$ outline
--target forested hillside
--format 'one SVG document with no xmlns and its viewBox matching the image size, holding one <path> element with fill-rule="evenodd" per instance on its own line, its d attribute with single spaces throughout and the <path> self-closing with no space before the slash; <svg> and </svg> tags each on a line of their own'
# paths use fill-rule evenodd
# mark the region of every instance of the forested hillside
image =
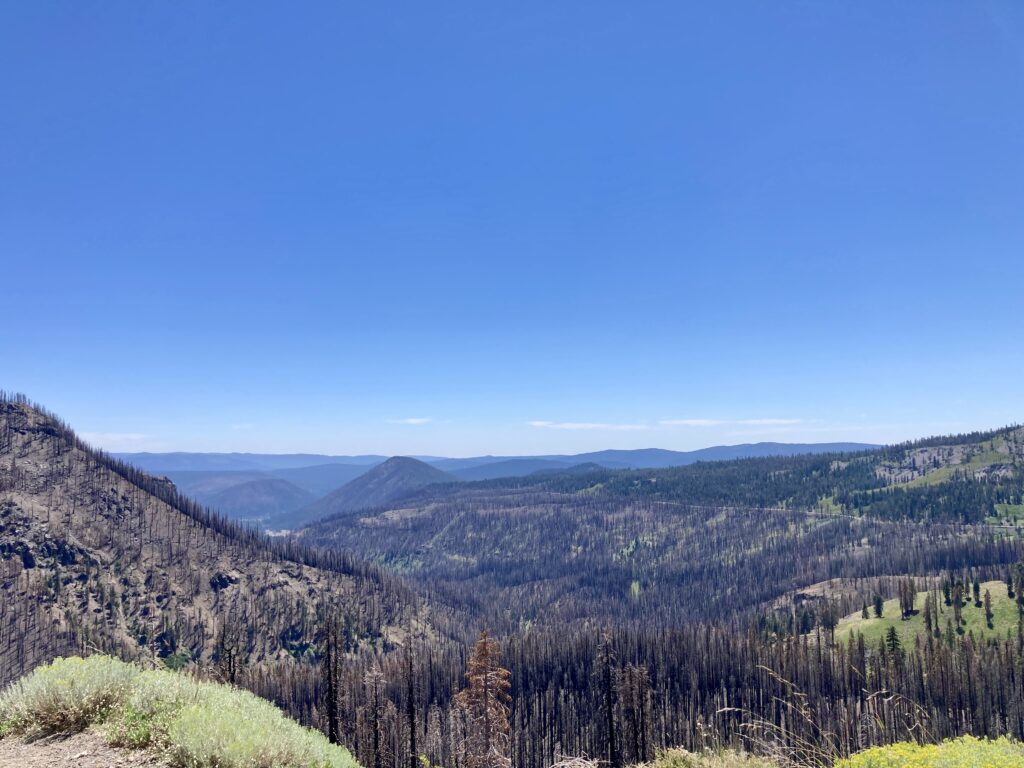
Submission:
<svg viewBox="0 0 1024 768">
<path fill-rule="evenodd" d="M 398 505 L 337 515 L 301 532 L 300 540 L 357 553 L 428 586 L 436 601 L 457 606 L 507 637 L 506 660 L 512 672 L 513 756 L 519 764 L 543 767 L 564 753 L 602 755 L 612 764 L 649 759 L 656 748 L 677 744 L 695 748 L 720 741 L 760 749 L 780 736 L 773 728 L 786 722 L 785 750 L 807 740 L 839 755 L 876 743 L 911 738 L 926 727 L 931 737 L 971 733 L 1024 735 L 1024 687 L 1017 672 L 1023 648 L 1018 618 L 1024 602 L 1001 597 L 987 640 L 968 623 L 985 608 L 966 608 L 962 625 L 889 638 L 835 631 L 840 618 L 905 595 L 913 576 L 920 589 L 938 590 L 940 584 L 1005 583 L 1024 586 L 1022 531 L 1012 523 L 1021 488 L 1021 429 L 926 440 L 870 452 L 716 462 L 666 470 L 614 471 L 595 469 L 429 487 Z M 442 654 L 423 685 L 433 692 L 450 691 L 463 659 Z M 450 761 L 459 750 L 442 739 L 437 754 Z M 905 617 L 910 624 L 925 607 L 920 599 Z M 441 709 L 439 733 L 455 730 Z M 383 674 L 403 679 L 398 665 Z"/>
<path fill-rule="evenodd" d="M 418 473 L 429 485 L 389 506 L 344 512 L 291 538 L 271 539 L 208 511 L 179 494 L 174 486 L 89 449 L 59 420 L 17 396 L 0 400 L 0 668 L 4 681 L 57 654 L 102 650 L 127 659 L 148 659 L 247 687 L 349 747 L 365 766 L 406 768 L 422 753 L 433 765 L 470 766 L 479 740 L 473 679 L 506 681 L 502 700 L 485 704 L 502 725 L 493 737 L 516 767 L 545 768 L 567 754 L 602 756 L 612 767 L 650 759 L 660 747 L 726 744 L 753 749 L 796 749 L 812 738 L 836 755 L 913 736 L 924 726 L 933 739 L 963 733 L 1024 735 L 1022 532 L 1005 521 L 1019 503 L 1020 431 L 1016 430 L 919 443 L 870 453 L 732 461 L 665 470 L 611 471 L 586 465 L 570 471 L 467 484 Z M 962 497 L 1000 506 L 938 514 L 920 488 L 946 499 L 953 489 L 977 485 L 985 492 Z M 897 515 L 879 502 L 903 492 L 923 502 Z M 860 494 L 874 502 L 848 505 L 842 499 Z M 471 642 L 481 626 L 497 635 Z M 936 605 L 946 585 L 952 602 Z M 783 733 L 765 725 L 787 723 Z"/>
<path fill-rule="evenodd" d="M 667 626 L 700 619 L 715 619 L 755 610 L 786 592 L 830 579 L 865 580 L 900 573 L 927 574 L 946 568 L 1003 566 L 1016 560 L 1021 550 L 1016 530 L 997 523 L 1020 508 L 1024 442 L 1020 428 L 927 441 L 869 452 L 712 462 L 664 470 L 610 471 L 590 466 L 579 470 L 462 484 L 434 485 L 398 505 L 337 515 L 301 531 L 301 541 L 354 553 L 433 586 L 447 599 L 485 617 L 492 626 L 511 631 L 525 623 L 635 619 Z M 872 587 L 865 585 L 847 603 L 870 599 Z"/>
<path fill-rule="evenodd" d="M 885 519 L 933 520 L 974 523 L 1004 514 L 1024 514 L 1024 427 L 1010 427 L 996 431 L 934 438 L 857 453 L 808 454 L 709 462 L 661 470 L 597 471 L 589 474 L 497 479 L 478 484 L 480 489 L 548 491 L 699 504 L 781 508 L 868 515 Z"/>
</svg>

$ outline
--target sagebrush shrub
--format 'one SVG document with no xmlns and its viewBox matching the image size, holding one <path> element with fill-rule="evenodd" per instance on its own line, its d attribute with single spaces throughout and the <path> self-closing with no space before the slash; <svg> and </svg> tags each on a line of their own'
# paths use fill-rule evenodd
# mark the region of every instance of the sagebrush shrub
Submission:
<svg viewBox="0 0 1024 768">
<path fill-rule="evenodd" d="M 114 708 L 124 703 L 141 671 L 135 667 L 105 656 L 96 655 L 85 658 L 60 658 L 48 665 L 38 668 L 21 680 L 8 687 L 0 696 L 0 719 L 4 724 L 4 730 L 34 736 L 80 731 L 91 724 L 103 721 Z"/>
<path fill-rule="evenodd" d="M 989 741 L 967 736 L 939 744 L 923 745 L 912 743 L 903 743 L 871 748 L 838 762 L 835 768 L 1022 768 L 1024 764 L 1024 745 L 1005 738 Z"/>
<path fill-rule="evenodd" d="M 71 733 L 94 725 L 110 744 L 127 747 L 148 747 L 179 768 L 359 768 L 347 750 L 329 743 L 322 733 L 299 726 L 271 703 L 248 692 L 169 671 L 147 670 L 98 654 L 87 658 L 59 659 L 33 672 L 0 694 L 0 737 L 11 732 L 31 737 L 55 733 Z"/>
</svg>

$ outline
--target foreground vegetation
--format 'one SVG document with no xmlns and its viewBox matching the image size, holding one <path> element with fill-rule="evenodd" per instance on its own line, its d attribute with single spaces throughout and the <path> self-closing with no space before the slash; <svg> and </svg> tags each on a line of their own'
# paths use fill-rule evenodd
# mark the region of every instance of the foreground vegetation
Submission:
<svg viewBox="0 0 1024 768">
<path fill-rule="evenodd" d="M 835 763 L 833 768 L 1020 768 L 1024 763 L 1024 744 L 1004 738 L 984 740 L 966 736 L 936 744 L 921 745 L 909 742 L 871 748 Z M 729 750 L 694 753 L 679 748 L 661 752 L 654 761 L 637 768 L 781 768 L 780 764 L 770 759 Z M 818 765 L 831 764 L 830 760 L 823 763 L 812 760 L 811 764 Z"/>
<path fill-rule="evenodd" d="M 151 749 L 179 768 L 357 768 L 357 764 L 346 749 L 331 744 L 318 732 L 306 729 L 284 716 L 274 705 L 245 691 L 164 670 L 145 670 L 106 656 L 96 655 L 86 658 L 61 658 L 36 670 L 0 694 L 0 736 L 19 735 L 30 739 L 94 728 L 113 746 Z"/>
<path fill-rule="evenodd" d="M 150 750 L 177 768 L 360 768 L 345 748 L 329 744 L 325 737 L 284 717 L 272 704 L 244 691 L 165 670 L 145 670 L 101 654 L 83 658 L 60 658 L 38 669 L 0 693 L 0 738 L 17 736 L 32 739 L 93 729 L 113 746 Z M 967 736 L 931 745 L 903 743 L 871 748 L 835 763 L 833 768 L 1015 768 L 1024 765 L 1024 745 L 1005 737 L 989 741 Z M 803 761 L 779 763 L 772 759 L 729 750 L 696 752 L 670 748 L 639 768 L 801 768 Z M 499 697 L 489 704 L 486 697 L 473 703 L 504 716 L 507 710 Z M 575 759 L 558 764 L 567 768 L 589 768 L 599 763 L 591 760 Z M 477 663 L 483 673 L 500 670 L 492 660 Z M 833 762 L 823 757 L 805 764 L 823 768 Z M 482 635 L 473 658 L 479 656 L 480 648 L 494 642 Z M 488 744 L 487 755 L 499 755 L 503 750 Z M 508 722 L 503 720 L 495 735 L 508 732 Z"/>
<path fill-rule="evenodd" d="M 1020 768 L 1024 763 L 1024 745 L 1004 738 L 988 741 L 968 736 L 934 745 L 920 745 L 912 743 L 902 743 L 869 749 L 839 762 L 835 768 Z"/>
</svg>

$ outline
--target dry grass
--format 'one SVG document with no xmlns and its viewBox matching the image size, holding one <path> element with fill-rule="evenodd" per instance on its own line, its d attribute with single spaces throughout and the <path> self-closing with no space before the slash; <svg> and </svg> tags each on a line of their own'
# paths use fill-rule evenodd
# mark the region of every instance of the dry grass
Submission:
<svg viewBox="0 0 1024 768">
<path fill-rule="evenodd" d="M 660 753 L 652 763 L 645 764 L 642 768 L 779 768 L 776 763 L 766 758 L 732 750 L 718 750 L 695 753 L 682 749 L 669 749 Z"/>
</svg>

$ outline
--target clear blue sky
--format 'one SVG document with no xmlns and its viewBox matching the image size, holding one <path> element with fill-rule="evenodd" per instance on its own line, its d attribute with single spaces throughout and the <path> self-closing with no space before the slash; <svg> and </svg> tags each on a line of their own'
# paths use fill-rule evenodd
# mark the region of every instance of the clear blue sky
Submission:
<svg viewBox="0 0 1024 768">
<path fill-rule="evenodd" d="M 693 447 L 760 440 L 890 440 L 1024 420 L 1024 10 L 1019 2 L 446 3 L 80 2 L 5 2 L 0 12 L 0 258 L 4 301 L 0 337 L 0 387 L 25 391 L 107 448 L 468 454 L 580 451 L 608 447 Z"/>
</svg>

